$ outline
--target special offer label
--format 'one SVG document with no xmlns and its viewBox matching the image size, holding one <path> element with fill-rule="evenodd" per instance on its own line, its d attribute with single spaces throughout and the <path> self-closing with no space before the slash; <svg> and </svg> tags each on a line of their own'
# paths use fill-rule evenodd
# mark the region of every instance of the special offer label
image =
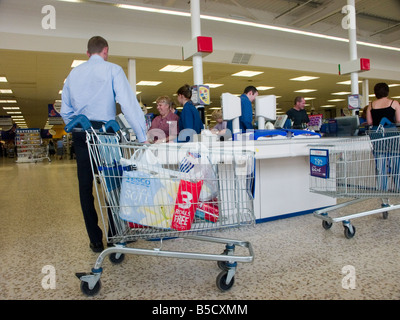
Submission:
<svg viewBox="0 0 400 320">
<path fill-rule="evenodd" d="M 310 149 L 310 172 L 311 176 L 313 176 L 327 179 L 328 177 L 329 179 L 329 150 L 325 149 Z"/>
</svg>

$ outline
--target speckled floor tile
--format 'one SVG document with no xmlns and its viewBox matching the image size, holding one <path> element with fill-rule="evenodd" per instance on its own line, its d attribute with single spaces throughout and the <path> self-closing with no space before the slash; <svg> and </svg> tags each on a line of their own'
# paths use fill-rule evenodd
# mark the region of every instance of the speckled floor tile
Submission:
<svg viewBox="0 0 400 320">
<path fill-rule="evenodd" d="M 342 300 L 387 299 L 400 300 L 400 255 L 398 250 L 400 243 L 400 217 L 398 211 L 391 211 L 387 220 L 382 219 L 381 215 L 373 215 L 353 220 L 357 230 L 354 239 L 345 239 L 341 224 L 334 224 L 330 230 L 323 230 L 320 219 L 307 215 L 264 223 L 246 229 L 225 231 L 214 235 L 235 239 L 250 241 L 254 248 L 255 258 L 253 263 L 239 263 L 234 286 L 230 291 L 222 293 L 216 287 L 216 278 L 220 270 L 215 261 L 189 260 L 137 255 L 127 255 L 121 264 L 114 265 L 107 258 L 103 261 L 102 288 L 97 296 L 85 297 L 80 290 L 80 281 L 75 277 L 75 272 L 90 272 L 98 256 L 90 250 L 78 199 L 76 166 L 73 160 L 20 164 L 13 163 L 13 159 L 0 159 L 0 205 L 1 209 L 0 238 L 0 299 L 95 300 L 127 299 L 132 300 L 200 300 L 204 299 L 221 300 L 276 300 L 293 299 L 297 300 L 338 299 Z M 221 253 L 224 249 L 221 245 L 190 240 L 175 239 L 163 242 L 163 249 L 212 253 Z M 46 275 L 41 269 L 46 266 L 55 267 L 55 288 L 44 289 L 42 281 Z M 365 201 L 351 209 L 355 212 L 366 210 L 380 203 L 378 198 Z M 346 275 L 342 270 L 346 266 L 352 267 L 355 275 L 354 288 L 349 288 Z M 152 249 L 159 246 L 158 242 L 140 240 L 131 246 Z M 392 199 L 393 204 L 400 200 Z"/>
</svg>

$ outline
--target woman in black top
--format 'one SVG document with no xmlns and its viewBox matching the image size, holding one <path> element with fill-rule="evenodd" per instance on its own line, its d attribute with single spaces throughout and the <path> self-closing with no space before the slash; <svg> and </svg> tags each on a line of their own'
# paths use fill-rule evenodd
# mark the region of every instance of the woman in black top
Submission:
<svg viewBox="0 0 400 320">
<path fill-rule="evenodd" d="M 377 83 L 374 88 L 374 92 L 377 100 L 371 102 L 367 109 L 367 121 L 368 125 L 378 126 L 383 118 L 385 117 L 393 123 L 400 123 L 400 105 L 398 101 L 389 99 L 388 97 L 389 93 L 389 86 L 385 83 Z"/>
</svg>

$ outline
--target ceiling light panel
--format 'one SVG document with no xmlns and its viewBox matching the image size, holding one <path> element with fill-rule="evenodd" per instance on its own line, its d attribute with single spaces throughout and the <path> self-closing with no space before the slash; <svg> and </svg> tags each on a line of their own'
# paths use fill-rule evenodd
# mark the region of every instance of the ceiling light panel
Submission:
<svg viewBox="0 0 400 320">
<path fill-rule="evenodd" d="M 252 77 L 263 73 L 265 72 L 258 71 L 254 71 L 244 70 L 239 72 L 238 72 L 234 74 L 231 75 L 233 76 L 250 77 Z"/>
<path fill-rule="evenodd" d="M 318 91 L 315 89 L 300 89 L 302 90 L 293 91 L 295 92 L 302 93 L 306 93 Z"/>
<path fill-rule="evenodd" d="M 290 79 L 290 80 L 295 81 L 308 81 L 317 79 L 320 77 L 308 76 L 300 76 L 302 77 L 298 77 Z"/>
<path fill-rule="evenodd" d="M 173 72 L 182 73 L 193 68 L 192 66 L 174 65 L 168 65 L 159 70 L 159 71 L 164 72 Z"/>
<path fill-rule="evenodd" d="M 72 68 L 76 67 L 83 63 L 87 61 L 88 60 L 73 60 L 72 64 L 71 65 Z"/>
<path fill-rule="evenodd" d="M 6 78 L 7 77 L 1 76 L 0 78 L 0 82 L 8 82 Z"/>
<path fill-rule="evenodd" d="M 162 83 L 161 81 L 141 81 L 139 82 L 135 85 L 144 86 L 156 86 Z"/>
</svg>

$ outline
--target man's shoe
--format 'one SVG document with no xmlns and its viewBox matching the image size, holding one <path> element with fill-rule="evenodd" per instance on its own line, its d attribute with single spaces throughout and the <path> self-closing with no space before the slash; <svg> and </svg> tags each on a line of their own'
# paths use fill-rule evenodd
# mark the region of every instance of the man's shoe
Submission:
<svg viewBox="0 0 400 320">
<path fill-rule="evenodd" d="M 97 253 L 103 251 L 104 249 L 103 243 L 102 242 L 99 242 L 95 243 L 90 243 L 90 247 L 92 250 L 92 251 Z"/>
</svg>

